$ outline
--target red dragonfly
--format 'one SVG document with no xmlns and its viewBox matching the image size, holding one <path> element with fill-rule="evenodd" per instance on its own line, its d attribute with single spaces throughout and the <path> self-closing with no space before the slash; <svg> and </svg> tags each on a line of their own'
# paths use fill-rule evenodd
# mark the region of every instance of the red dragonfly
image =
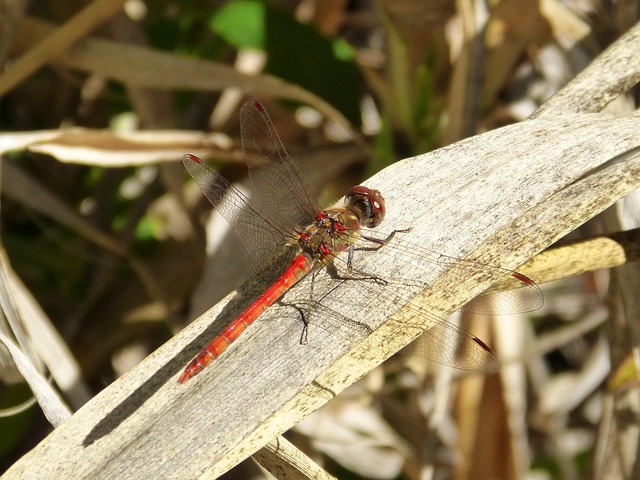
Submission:
<svg viewBox="0 0 640 480">
<path fill-rule="evenodd" d="M 399 238 L 406 232 L 400 231 L 384 236 L 374 236 L 369 230 L 365 235 L 360 227 L 375 228 L 384 220 L 386 204 L 380 192 L 363 186 L 353 187 L 346 196 L 344 208 L 320 210 L 311 189 L 306 184 L 301 173 L 285 150 L 264 107 L 258 101 L 249 101 L 242 106 L 240 114 L 242 146 L 258 202 L 253 202 L 195 155 L 184 155 L 183 163 L 206 197 L 234 228 L 249 255 L 252 268 L 259 274 L 280 257 L 293 257 L 279 278 L 216 337 L 189 363 L 178 381 L 183 383 L 203 370 L 209 363 L 222 354 L 261 313 L 276 302 L 301 279 L 313 272 L 313 288 L 303 316 L 320 315 L 344 322 L 346 317 L 339 312 L 360 299 L 360 313 L 346 319 L 356 326 L 370 320 L 376 311 L 379 318 L 403 306 L 412 316 L 427 316 L 433 323 L 420 355 L 440 363 L 462 369 L 486 372 L 496 371 L 501 364 L 490 348 L 481 340 L 449 323 L 410 300 L 413 295 L 428 286 L 430 277 L 442 270 L 455 270 L 461 279 L 479 273 L 510 275 L 530 292 L 524 297 L 509 291 L 499 300 L 496 313 L 511 313 L 535 310 L 542 305 L 543 297 L 539 287 L 529 278 L 517 272 L 450 257 L 420 247 Z M 354 266 L 357 250 L 375 250 L 376 264 L 387 272 L 391 267 L 400 272 L 411 271 L 392 281 L 375 272 L 360 270 Z M 314 274 L 324 268 L 327 272 L 320 282 Z M 340 290 L 353 289 L 353 295 L 335 295 Z"/>
</svg>

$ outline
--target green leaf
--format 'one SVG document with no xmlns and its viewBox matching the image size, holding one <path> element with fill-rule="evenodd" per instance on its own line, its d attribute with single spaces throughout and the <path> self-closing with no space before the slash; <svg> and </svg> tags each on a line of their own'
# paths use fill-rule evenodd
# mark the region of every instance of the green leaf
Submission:
<svg viewBox="0 0 640 480">
<path fill-rule="evenodd" d="M 273 74 L 307 89 L 327 101 L 339 110 L 355 125 L 359 125 L 361 121 L 359 104 L 363 90 L 363 79 L 353 60 L 353 53 L 351 48 L 346 42 L 329 39 L 320 34 L 314 27 L 300 23 L 287 13 L 274 8 L 266 8 L 266 31 L 265 44 L 268 55 L 267 70 Z"/>
<path fill-rule="evenodd" d="M 265 17 L 266 5 L 259 1 L 255 0 L 239 0 L 230 3 L 222 7 L 216 14 L 212 16 L 209 22 L 209 26 L 211 30 L 219 35 L 229 43 L 237 48 L 246 48 L 263 49 L 265 36 Z"/>
<path fill-rule="evenodd" d="M 343 113 L 356 126 L 361 123 L 359 104 L 364 84 L 362 77 L 354 62 L 353 50 L 348 43 L 340 39 L 330 39 L 323 36 L 313 27 L 299 22 L 287 12 L 273 7 L 258 0 L 237 0 L 224 6 L 213 15 L 209 22 L 209 28 L 231 45 L 237 48 L 247 48 L 264 49 L 268 55 L 267 71 L 272 74 L 306 89 L 324 99 Z"/>
</svg>

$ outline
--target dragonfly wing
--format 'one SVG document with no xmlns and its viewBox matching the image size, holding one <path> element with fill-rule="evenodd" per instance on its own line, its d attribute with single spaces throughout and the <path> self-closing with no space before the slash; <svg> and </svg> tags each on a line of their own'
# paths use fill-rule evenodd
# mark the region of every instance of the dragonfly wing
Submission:
<svg viewBox="0 0 640 480">
<path fill-rule="evenodd" d="M 388 237 L 377 232 L 368 232 L 358 244 L 355 251 L 376 249 L 376 256 L 378 264 L 394 262 L 399 257 L 405 264 L 399 265 L 395 278 L 404 283 L 422 283 L 426 288 L 432 280 L 445 272 L 462 283 L 473 277 L 490 277 L 497 280 L 497 284 L 508 283 L 511 289 L 493 292 L 491 288 L 477 298 L 485 300 L 464 305 L 461 310 L 483 314 L 513 314 L 530 312 L 538 309 L 544 304 L 544 295 L 536 283 L 521 273 L 496 266 L 449 256 L 421 247 L 415 242 L 408 241 L 406 232 L 397 232 L 389 242 L 384 244 Z"/>
<path fill-rule="evenodd" d="M 436 324 L 415 341 L 411 353 L 434 362 L 463 370 L 481 373 L 494 373 L 500 370 L 501 362 L 493 351 L 482 340 L 444 320 L 440 319 L 440 323 Z"/>
<path fill-rule="evenodd" d="M 307 225 L 316 214 L 318 210 L 317 201 L 310 186 L 306 182 L 302 174 L 287 153 L 264 107 L 258 101 L 248 101 L 242 106 L 240 114 L 242 146 L 249 169 L 249 175 L 254 185 L 261 204 L 275 216 L 282 219 L 283 223 L 294 226 Z"/>
<path fill-rule="evenodd" d="M 211 169 L 196 156 L 188 154 L 183 157 L 183 164 L 203 193 L 220 214 L 231 224 L 248 253 L 253 271 L 259 272 L 269 265 L 284 252 L 288 239 L 291 235 L 292 231 L 258 207 L 244 194 L 228 182 L 222 175 Z"/>
<path fill-rule="evenodd" d="M 428 310 L 428 306 L 423 306 L 407 299 L 404 291 L 400 295 L 397 284 L 381 284 L 374 280 L 364 278 L 359 280 L 333 280 L 324 282 L 320 280 L 314 287 L 318 296 L 311 311 L 310 328 L 316 325 L 345 340 L 356 338 L 364 338 L 390 316 L 396 316 L 402 329 L 414 329 L 418 335 L 426 326 L 430 326 L 414 344 L 413 354 L 440 364 L 467 371 L 490 373 L 498 371 L 500 367 L 500 361 L 494 352 L 482 340 L 450 323 Z"/>
</svg>

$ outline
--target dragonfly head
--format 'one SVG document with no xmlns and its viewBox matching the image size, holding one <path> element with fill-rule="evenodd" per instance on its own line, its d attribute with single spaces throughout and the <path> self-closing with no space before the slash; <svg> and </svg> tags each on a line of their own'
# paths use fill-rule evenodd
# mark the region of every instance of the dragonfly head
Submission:
<svg viewBox="0 0 640 480">
<path fill-rule="evenodd" d="M 346 208 L 358 216 L 362 225 L 371 228 L 377 227 L 381 223 L 385 216 L 386 210 L 384 198 L 380 192 L 363 186 L 354 186 L 346 196 Z"/>
</svg>

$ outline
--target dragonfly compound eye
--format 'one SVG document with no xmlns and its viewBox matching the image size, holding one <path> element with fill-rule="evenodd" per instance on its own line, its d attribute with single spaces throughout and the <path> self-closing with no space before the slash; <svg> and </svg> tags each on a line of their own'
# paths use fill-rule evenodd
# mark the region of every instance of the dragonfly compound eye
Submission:
<svg viewBox="0 0 640 480">
<path fill-rule="evenodd" d="M 361 223 L 368 228 L 373 228 L 379 225 L 385 217 L 386 209 L 384 199 L 382 195 L 379 191 L 370 189 L 363 186 L 356 186 L 350 190 L 346 197 L 346 203 L 351 209 L 357 211 L 361 219 Z"/>
</svg>

